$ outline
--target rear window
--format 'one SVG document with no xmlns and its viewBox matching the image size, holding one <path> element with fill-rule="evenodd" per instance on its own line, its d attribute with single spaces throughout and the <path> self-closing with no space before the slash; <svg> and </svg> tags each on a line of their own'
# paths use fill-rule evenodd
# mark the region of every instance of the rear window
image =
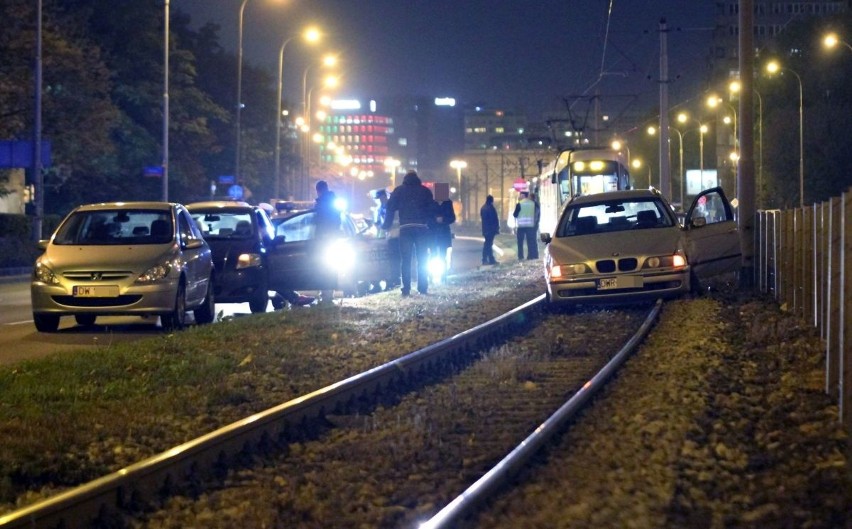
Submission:
<svg viewBox="0 0 852 529">
<path fill-rule="evenodd" d="M 212 211 L 192 211 L 190 214 L 200 228 L 205 239 L 215 240 L 228 239 L 242 239 L 252 237 L 256 232 L 252 221 L 254 213 L 250 210 L 244 211 L 230 211 L 214 210 Z"/>
<path fill-rule="evenodd" d="M 59 228 L 53 240 L 53 244 L 62 245 L 96 245 L 163 244 L 171 242 L 175 237 L 171 212 L 163 210 L 126 209 L 111 210 L 83 211 L 74 212 Z"/>
</svg>

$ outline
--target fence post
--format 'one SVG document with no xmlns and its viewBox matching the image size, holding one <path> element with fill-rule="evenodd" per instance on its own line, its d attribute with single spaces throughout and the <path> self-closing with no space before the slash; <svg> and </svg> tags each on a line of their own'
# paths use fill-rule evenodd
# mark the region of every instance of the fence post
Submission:
<svg viewBox="0 0 852 529">
<path fill-rule="evenodd" d="M 826 346 L 826 391 L 835 401 L 839 400 L 841 364 L 842 353 L 839 344 L 841 317 L 842 312 L 840 302 L 842 297 L 840 292 L 841 278 L 840 253 L 841 235 L 841 211 L 842 199 L 837 196 L 829 200 L 828 226 L 827 279 L 825 308 L 826 330 L 825 342 Z"/>
</svg>

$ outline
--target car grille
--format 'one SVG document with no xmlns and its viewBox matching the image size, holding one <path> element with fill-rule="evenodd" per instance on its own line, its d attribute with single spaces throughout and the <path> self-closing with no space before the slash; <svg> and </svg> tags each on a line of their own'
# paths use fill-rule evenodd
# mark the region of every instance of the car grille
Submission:
<svg viewBox="0 0 852 529">
<path fill-rule="evenodd" d="M 638 261 L 635 257 L 631 257 L 629 258 L 600 260 L 595 263 L 596 268 L 599 273 L 612 273 L 617 270 L 621 272 L 629 272 L 637 269 Z"/>
<path fill-rule="evenodd" d="M 119 281 L 128 278 L 133 273 L 129 271 L 104 271 L 90 270 L 88 271 L 69 271 L 62 274 L 64 278 L 77 282 L 98 281 Z"/>
<path fill-rule="evenodd" d="M 124 295 L 116 297 L 104 298 L 83 298 L 64 295 L 52 296 L 52 298 L 57 304 L 70 307 L 113 307 L 130 305 L 138 302 L 143 297 L 140 295 Z"/>
</svg>

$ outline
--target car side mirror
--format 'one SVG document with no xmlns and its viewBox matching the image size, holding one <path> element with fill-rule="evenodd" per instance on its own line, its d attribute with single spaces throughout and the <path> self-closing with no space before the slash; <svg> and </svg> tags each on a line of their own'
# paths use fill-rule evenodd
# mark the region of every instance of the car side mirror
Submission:
<svg viewBox="0 0 852 529">
<path fill-rule="evenodd" d="M 707 222 L 705 217 L 696 217 L 692 219 L 690 223 L 691 227 L 697 228 L 704 227 L 707 223 Z"/>
<path fill-rule="evenodd" d="M 191 250 L 200 248 L 204 245 L 204 241 L 201 239 L 192 239 L 183 244 L 183 248 L 186 249 Z"/>
<path fill-rule="evenodd" d="M 549 244 L 552 240 L 551 234 L 549 233 L 542 233 L 541 232 L 540 237 L 541 242 L 545 244 Z"/>
</svg>

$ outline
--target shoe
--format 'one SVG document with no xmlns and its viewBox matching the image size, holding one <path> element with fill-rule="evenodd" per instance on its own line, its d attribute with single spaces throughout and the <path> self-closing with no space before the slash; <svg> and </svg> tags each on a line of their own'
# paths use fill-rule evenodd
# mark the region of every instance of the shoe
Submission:
<svg viewBox="0 0 852 529">
<path fill-rule="evenodd" d="M 428 291 L 418 291 L 420 295 L 424 296 L 428 296 Z"/>
<path fill-rule="evenodd" d="M 401 296 L 404 298 L 410 297 L 410 291 L 402 290 L 401 292 Z"/>
<path fill-rule="evenodd" d="M 300 295 L 293 304 L 300 306 L 305 306 L 313 304 L 316 299 L 315 297 Z"/>
</svg>

